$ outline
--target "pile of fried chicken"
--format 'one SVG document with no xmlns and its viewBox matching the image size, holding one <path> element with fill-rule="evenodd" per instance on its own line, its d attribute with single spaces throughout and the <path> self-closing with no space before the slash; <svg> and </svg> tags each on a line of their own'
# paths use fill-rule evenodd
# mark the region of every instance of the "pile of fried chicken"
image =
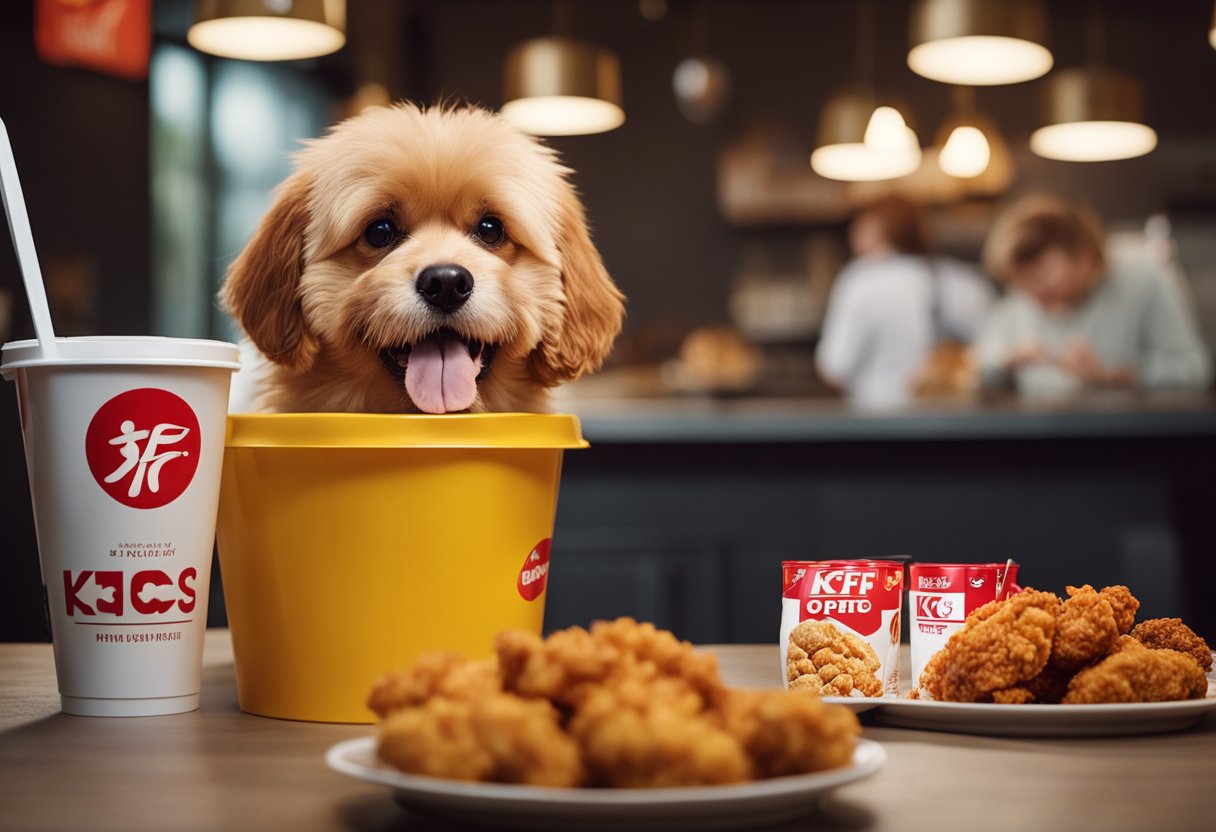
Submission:
<svg viewBox="0 0 1216 832">
<path fill-rule="evenodd" d="M 381 719 L 377 752 L 382 760 L 405 772 L 452 779 L 562 787 L 669 787 L 724 784 L 838 768 L 850 763 L 860 726 L 853 712 L 804 693 L 730 689 L 720 681 L 716 659 L 652 625 L 624 618 L 555 632 L 547 638 L 511 629 L 497 635 L 493 659 L 476 661 L 443 651 L 422 656 L 411 668 L 390 673 L 376 683 L 367 704 Z"/>
<path fill-rule="evenodd" d="M 1202 698 L 1209 690 L 1205 672 L 1212 669 L 1213 655 L 1205 641 L 1177 618 L 1145 620 L 1133 628 L 1139 603 L 1126 586 L 1110 586 L 1098 591 L 1088 584 L 1078 588 L 1069 586 L 1064 601 L 1053 593 L 1026 589 L 1004 600 L 989 602 L 969 615 L 965 624 L 926 665 L 911 698 L 959 702 L 1074 704 L 1154 702 Z"/>
</svg>

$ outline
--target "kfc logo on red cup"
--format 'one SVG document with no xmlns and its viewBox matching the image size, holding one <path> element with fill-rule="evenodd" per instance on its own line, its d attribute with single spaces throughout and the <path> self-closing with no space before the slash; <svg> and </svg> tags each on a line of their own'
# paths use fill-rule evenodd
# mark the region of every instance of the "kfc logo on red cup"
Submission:
<svg viewBox="0 0 1216 832">
<path fill-rule="evenodd" d="M 177 395 L 159 388 L 139 388 L 122 393 L 103 404 L 93 417 L 86 432 L 85 443 L 86 458 L 91 472 L 100 487 L 115 500 L 129 507 L 140 509 L 158 508 L 172 502 L 184 492 L 192 480 L 198 465 L 201 440 L 197 417 L 190 405 Z"/>
<path fill-rule="evenodd" d="M 935 619 L 947 621 L 962 620 L 962 598 L 948 597 L 937 595 L 914 595 L 916 606 L 916 616 L 920 618 Z"/>
</svg>

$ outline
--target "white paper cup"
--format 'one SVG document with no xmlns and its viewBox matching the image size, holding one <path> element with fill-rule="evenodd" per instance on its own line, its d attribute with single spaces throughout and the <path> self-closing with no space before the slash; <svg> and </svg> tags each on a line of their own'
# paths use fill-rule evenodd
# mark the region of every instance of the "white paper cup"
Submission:
<svg viewBox="0 0 1216 832">
<path fill-rule="evenodd" d="M 210 573 L 231 374 L 239 367 L 237 345 L 216 341 L 144 337 L 57 338 L 61 358 L 44 361 L 35 340 L 4 344 L 0 365 L 5 380 L 15 379 L 63 712 L 90 716 L 145 716 L 186 712 L 198 708 Z"/>
</svg>

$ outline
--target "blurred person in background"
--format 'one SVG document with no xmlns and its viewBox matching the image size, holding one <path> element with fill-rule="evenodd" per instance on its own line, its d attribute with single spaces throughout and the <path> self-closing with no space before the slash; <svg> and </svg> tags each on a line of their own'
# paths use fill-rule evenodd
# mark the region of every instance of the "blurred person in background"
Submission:
<svg viewBox="0 0 1216 832">
<path fill-rule="evenodd" d="M 1014 388 L 1026 395 L 1049 395 L 1099 388 L 1202 389 L 1211 382 L 1211 360 L 1202 342 L 1182 284 L 1149 258 L 1108 263 L 1101 223 L 1090 209 L 1051 196 L 1032 196 L 1014 203 L 996 220 L 984 248 L 984 265 L 1009 288 L 985 325 L 976 347 L 983 387 L 994 390 Z"/>
<path fill-rule="evenodd" d="M 927 368 L 938 344 L 968 344 L 975 338 L 992 302 L 993 290 L 980 272 L 956 261 L 932 256 L 920 206 L 905 197 L 889 194 L 859 210 L 850 224 L 848 238 L 853 258 L 835 279 L 816 353 L 816 367 L 826 382 L 843 391 L 850 403 L 863 407 L 892 407 L 904 404 L 913 396 Z"/>
</svg>

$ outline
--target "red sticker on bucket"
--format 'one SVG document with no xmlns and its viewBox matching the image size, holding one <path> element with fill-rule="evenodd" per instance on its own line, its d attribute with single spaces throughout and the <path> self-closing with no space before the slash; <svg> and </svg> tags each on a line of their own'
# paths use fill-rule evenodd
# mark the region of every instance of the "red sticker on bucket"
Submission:
<svg viewBox="0 0 1216 832">
<path fill-rule="evenodd" d="M 517 588 L 521 597 L 528 601 L 533 601 L 543 593 L 547 586 L 547 578 L 550 560 L 551 539 L 547 538 L 540 541 L 531 551 L 525 560 L 517 580 Z"/>
</svg>

